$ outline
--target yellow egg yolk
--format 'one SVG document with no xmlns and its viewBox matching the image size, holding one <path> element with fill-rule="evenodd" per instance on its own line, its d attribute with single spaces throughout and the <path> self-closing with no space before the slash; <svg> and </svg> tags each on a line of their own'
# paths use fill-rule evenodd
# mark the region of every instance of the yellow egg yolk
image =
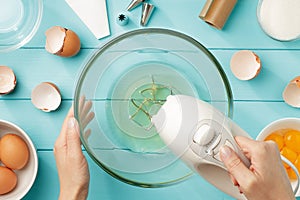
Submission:
<svg viewBox="0 0 300 200">
<path fill-rule="evenodd" d="M 283 136 L 278 134 L 279 133 L 273 133 L 269 135 L 265 140 L 266 141 L 271 140 L 275 142 L 278 146 L 279 150 L 281 150 L 283 148 L 284 144 L 284 140 Z"/>
<path fill-rule="evenodd" d="M 292 150 L 298 153 L 300 153 L 300 132 L 295 130 L 290 130 L 289 132 L 288 130 L 284 136 L 284 142 L 287 147 Z"/>
<path fill-rule="evenodd" d="M 275 142 L 277 144 L 280 151 L 281 155 L 288 159 L 288 160 L 294 164 L 296 168 L 300 171 L 300 131 L 292 129 L 282 129 L 272 132 L 266 139 L 265 137 L 265 141 L 271 140 Z M 286 170 L 288 175 L 291 180 L 295 180 L 297 178 L 296 175 L 289 165 L 283 162 L 283 164 Z"/>
</svg>

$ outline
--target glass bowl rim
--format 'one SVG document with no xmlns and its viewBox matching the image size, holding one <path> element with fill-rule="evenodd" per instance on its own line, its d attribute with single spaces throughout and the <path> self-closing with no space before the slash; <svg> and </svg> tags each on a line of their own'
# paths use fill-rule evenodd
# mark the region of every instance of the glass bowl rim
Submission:
<svg viewBox="0 0 300 200">
<path fill-rule="evenodd" d="M 221 65 L 210 51 L 199 42 L 193 38 L 183 33 L 176 31 L 168 29 L 162 28 L 148 28 L 144 29 L 138 29 L 124 33 L 112 39 L 98 49 L 88 58 L 86 63 L 85 63 L 77 82 L 74 95 L 74 110 L 75 118 L 79 121 L 79 114 L 78 109 L 80 96 L 81 87 L 84 79 L 89 70 L 92 65 L 91 64 L 100 53 L 100 55 L 112 46 L 120 41 L 133 36 L 147 34 L 161 34 L 174 36 L 182 39 L 192 44 L 206 55 L 210 59 L 217 69 L 220 75 L 226 91 L 228 103 L 227 104 L 228 114 L 226 115 L 232 119 L 233 111 L 233 98 L 232 91 L 230 86 L 229 81 Z M 100 162 L 93 154 L 91 150 L 85 142 L 84 138 L 82 134 L 82 130 L 80 130 L 80 138 L 83 146 L 91 159 L 107 173 L 113 177 L 119 180 L 128 184 L 140 187 L 147 188 L 159 188 L 175 184 L 185 180 L 195 174 L 192 172 L 184 176 L 170 181 L 157 183 L 144 183 L 130 180 L 119 175 L 111 170 L 105 165 Z"/>
</svg>

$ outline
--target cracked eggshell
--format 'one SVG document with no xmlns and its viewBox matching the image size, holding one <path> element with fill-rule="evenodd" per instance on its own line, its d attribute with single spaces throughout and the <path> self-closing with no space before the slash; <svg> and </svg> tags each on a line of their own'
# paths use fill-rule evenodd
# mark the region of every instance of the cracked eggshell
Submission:
<svg viewBox="0 0 300 200">
<path fill-rule="evenodd" d="M 16 77 L 12 69 L 6 66 L 0 66 L 0 95 L 4 95 L 9 93 L 13 91 L 16 85 Z"/>
<path fill-rule="evenodd" d="M 261 67 L 261 62 L 259 57 L 253 52 L 249 50 L 243 50 L 236 52 L 232 57 L 230 63 L 231 70 L 235 77 L 241 80 L 249 80 L 254 78 L 260 73 Z"/>
<path fill-rule="evenodd" d="M 291 106 L 293 107 L 300 108 L 300 76 L 299 76 L 290 81 L 289 83 L 284 90 L 282 95 L 285 102 L 286 103 Z"/>
<path fill-rule="evenodd" d="M 80 45 L 80 40 L 77 34 L 71 30 L 59 26 L 55 26 L 48 29 L 45 34 L 46 36 L 46 43 L 45 48 L 49 53 L 64 57 L 71 57 L 76 55 L 80 50 L 81 44 Z"/>
<path fill-rule="evenodd" d="M 61 102 L 61 96 L 60 92 L 58 88 L 55 84 L 48 82 L 43 82 L 35 87 L 32 92 L 31 97 L 32 102 L 35 107 L 45 112 L 50 112 L 55 110 L 60 106 Z"/>
</svg>

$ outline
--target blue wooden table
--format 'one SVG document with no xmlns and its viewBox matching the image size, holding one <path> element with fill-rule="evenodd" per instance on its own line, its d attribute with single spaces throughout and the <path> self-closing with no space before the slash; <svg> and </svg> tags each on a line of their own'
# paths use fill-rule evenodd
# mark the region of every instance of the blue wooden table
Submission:
<svg viewBox="0 0 300 200">
<path fill-rule="evenodd" d="M 39 161 L 39 168 L 36 180 L 32 188 L 24 199 L 33 200 L 50 200 L 57 199 L 59 192 L 59 184 L 53 152 L 53 145 L 59 133 L 62 122 L 73 100 L 73 95 L 77 78 L 81 71 L 83 65 L 95 49 L 100 47 L 108 41 L 121 34 L 128 31 L 143 28 L 139 25 L 140 17 L 140 8 L 127 13 L 125 9 L 131 0 L 107 0 L 107 6 L 111 32 L 111 36 L 100 40 L 96 39 L 63 0 L 44 0 L 44 12 L 40 28 L 34 38 L 24 47 L 13 52 L 0 54 L 0 65 L 8 65 L 15 71 L 18 81 L 17 89 L 11 94 L 0 97 L 0 118 L 15 123 L 24 129 L 30 136 L 37 149 Z M 262 128 L 274 120 L 284 117 L 296 117 L 300 114 L 299 110 L 286 105 L 282 98 L 282 92 L 287 83 L 296 76 L 300 74 L 300 40 L 291 42 L 279 42 L 271 39 L 263 33 L 259 26 L 256 16 L 256 8 L 258 0 L 240 0 L 237 4 L 225 27 L 222 31 L 211 28 L 197 17 L 206 0 L 150 0 L 157 7 L 147 27 L 162 27 L 178 31 L 191 36 L 207 47 L 215 56 L 221 64 L 227 75 L 233 91 L 234 103 L 233 119 L 253 137 L 255 138 Z M 188 180 L 170 187 L 154 189 L 145 189 L 131 186 L 114 179 L 97 166 L 89 157 L 88 159 L 91 175 L 89 200 L 99 199 L 112 200 L 122 199 L 139 200 L 166 199 L 183 200 L 187 199 L 194 200 L 209 199 L 213 200 L 232 199 L 204 181 L 201 177 L 195 175 Z M 81 52 L 73 58 L 62 58 L 47 53 L 44 48 L 45 42 L 45 32 L 50 26 L 58 25 L 73 29 L 81 37 L 82 47 Z M 229 65 L 231 56 L 239 49 L 251 49 L 261 58 L 263 67 L 258 77 L 250 81 L 239 81 L 232 75 Z M 38 83 L 48 81 L 56 83 L 61 90 L 63 100 L 62 105 L 57 111 L 50 113 L 45 113 L 36 109 L 31 103 L 30 98 L 31 91 Z M 121 12 L 128 14 L 130 21 L 127 26 L 120 26 L 115 22 L 116 16 Z"/>
</svg>

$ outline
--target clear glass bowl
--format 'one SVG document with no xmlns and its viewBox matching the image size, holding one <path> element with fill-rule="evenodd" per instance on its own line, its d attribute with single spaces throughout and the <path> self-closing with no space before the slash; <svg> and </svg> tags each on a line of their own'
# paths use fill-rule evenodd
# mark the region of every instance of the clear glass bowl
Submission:
<svg viewBox="0 0 300 200">
<path fill-rule="evenodd" d="M 36 32 L 40 24 L 42 18 L 43 6 L 43 0 L 0 0 L 0 52 L 6 52 L 14 50 L 19 48 L 29 42 Z"/>
<path fill-rule="evenodd" d="M 173 94 L 183 94 L 193 96 L 209 102 L 228 116 L 232 114 L 232 105 L 231 90 L 227 79 L 220 65 L 211 53 L 197 41 L 181 33 L 163 29 L 141 29 L 124 34 L 114 39 L 95 52 L 86 64 L 79 78 L 75 93 L 75 101 L 74 105 L 75 115 L 79 122 L 81 130 L 81 140 L 86 150 L 93 160 L 109 174 L 120 180 L 130 184 L 142 187 L 160 187 L 176 183 L 190 177 L 193 173 L 184 163 L 169 150 L 161 140 L 154 127 L 152 127 L 149 119 L 151 115 L 155 114 L 168 95 Z M 91 109 L 95 114 L 94 119 L 87 125 L 87 113 L 90 105 L 89 101 L 93 102 Z M 155 97 L 156 101 L 147 101 Z"/>
</svg>

